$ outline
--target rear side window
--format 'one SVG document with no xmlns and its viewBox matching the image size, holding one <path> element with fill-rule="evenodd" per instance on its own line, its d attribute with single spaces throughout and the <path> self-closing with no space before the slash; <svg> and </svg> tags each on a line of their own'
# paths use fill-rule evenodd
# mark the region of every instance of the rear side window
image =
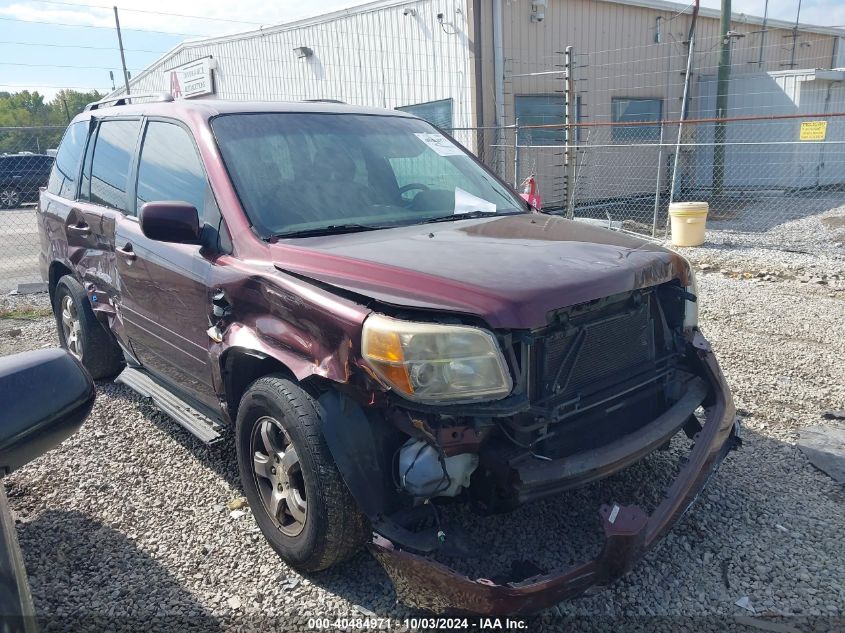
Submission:
<svg viewBox="0 0 845 633">
<path fill-rule="evenodd" d="M 68 127 L 59 146 L 48 183 L 47 190 L 52 193 L 61 197 L 73 199 L 76 193 L 76 182 L 79 172 L 79 167 L 87 136 L 88 126 L 88 121 L 80 121 Z"/>
<path fill-rule="evenodd" d="M 202 219 L 207 186 L 207 182 L 203 168 L 192 139 L 187 131 L 177 124 L 155 121 L 150 121 L 147 126 L 140 157 L 136 194 L 136 214 L 146 202 L 157 201 L 178 201 L 187 202 L 196 207 Z"/>
<path fill-rule="evenodd" d="M 126 202 L 129 171 L 140 125 L 138 120 L 114 120 L 101 122 L 98 133 L 91 167 L 90 202 L 110 207 L 126 212 Z"/>
</svg>

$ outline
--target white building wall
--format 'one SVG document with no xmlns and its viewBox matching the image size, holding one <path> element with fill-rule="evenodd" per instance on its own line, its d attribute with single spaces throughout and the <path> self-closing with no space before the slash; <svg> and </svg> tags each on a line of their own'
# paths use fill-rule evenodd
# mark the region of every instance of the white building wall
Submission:
<svg viewBox="0 0 845 633">
<path fill-rule="evenodd" d="M 820 118 L 819 117 L 754 121 L 734 121 L 726 124 L 728 146 L 725 153 L 725 187 L 775 189 L 843 184 L 845 177 L 841 172 L 845 149 L 838 144 L 800 141 L 801 121 L 827 120 L 827 140 L 839 140 L 844 137 L 845 123 L 841 117 Z M 845 111 L 845 73 L 809 69 L 744 75 L 731 79 L 728 102 L 730 115 L 735 117 L 769 115 L 797 115 L 837 113 Z M 695 187 L 710 187 L 712 179 L 714 124 L 700 124 L 696 131 L 697 140 L 705 145 L 696 149 L 691 185 Z M 716 76 L 705 76 L 699 80 L 698 118 L 715 117 Z"/>
<path fill-rule="evenodd" d="M 281 100 L 336 99 L 352 104 L 391 108 L 451 98 L 453 126 L 460 127 L 473 126 L 470 41 L 464 0 L 425 0 L 399 2 L 384 0 L 353 9 L 258 31 L 182 44 L 131 81 L 131 89 L 136 92 L 169 91 L 168 69 L 209 55 L 217 61 L 214 98 L 242 100 Z M 313 50 L 312 57 L 299 59 L 294 49 L 302 45 Z M 406 8 L 414 8 L 417 14 L 405 13 Z M 442 24 L 437 17 L 438 12 L 443 14 Z"/>
</svg>

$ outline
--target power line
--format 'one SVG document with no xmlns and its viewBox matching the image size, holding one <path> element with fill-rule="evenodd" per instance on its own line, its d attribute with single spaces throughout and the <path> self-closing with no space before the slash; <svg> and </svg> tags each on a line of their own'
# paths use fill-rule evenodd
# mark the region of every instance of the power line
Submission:
<svg viewBox="0 0 845 633">
<path fill-rule="evenodd" d="M 0 45 L 4 44 L 26 46 L 38 46 L 62 48 L 73 48 L 97 50 L 120 50 L 116 47 L 104 47 L 96 46 L 74 45 L 67 45 L 57 44 L 14 41 L 6 41 L 0 40 Z M 125 51 L 150 53 L 159 54 L 163 54 L 168 51 L 141 49 L 124 48 Z"/>
<path fill-rule="evenodd" d="M 108 90 L 104 88 L 99 88 L 87 86 L 63 86 L 57 85 L 35 84 L 0 84 L 0 87 L 5 88 L 20 88 L 24 89 L 35 88 L 68 89 L 88 91 L 95 91 L 99 92 L 101 91 L 108 92 Z"/>
<path fill-rule="evenodd" d="M 256 26 L 262 26 L 263 23 L 233 19 L 174 13 L 118 7 L 120 12 L 128 12 L 194 19 L 198 19 L 231 23 L 238 23 Z M 54 0 L 30 0 L 33 2 L 48 4 L 101 9 L 112 9 L 112 6 L 65 2 Z"/>
<path fill-rule="evenodd" d="M 77 65 L 40 64 L 36 64 L 13 62 L 0 62 L 0 66 L 18 66 L 29 67 L 52 68 L 65 68 L 99 70 L 113 70 L 114 67 L 91 66 Z M 130 68 L 129 70 L 136 72 L 143 70 L 138 68 Z"/>
<path fill-rule="evenodd" d="M 113 30 L 114 26 L 103 26 L 91 25 L 73 24 L 49 21 L 33 20 L 27 20 L 16 18 L 0 17 L 0 20 L 17 22 L 22 23 L 32 23 L 59 26 L 79 28 L 100 29 Z M 128 28 L 123 30 L 131 31 L 151 33 L 192 37 L 212 37 L 204 34 L 184 33 L 135 28 Z"/>
</svg>

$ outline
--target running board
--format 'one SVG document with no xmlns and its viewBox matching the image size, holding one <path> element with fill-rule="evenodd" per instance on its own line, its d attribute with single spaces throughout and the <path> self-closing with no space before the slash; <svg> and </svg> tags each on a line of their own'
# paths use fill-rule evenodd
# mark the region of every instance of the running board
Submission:
<svg viewBox="0 0 845 633">
<path fill-rule="evenodd" d="M 156 406 L 197 438 L 207 444 L 212 444 L 221 439 L 222 435 L 220 425 L 156 382 L 142 371 L 128 367 L 115 379 L 115 382 L 124 384 L 141 395 L 150 398 Z"/>
</svg>

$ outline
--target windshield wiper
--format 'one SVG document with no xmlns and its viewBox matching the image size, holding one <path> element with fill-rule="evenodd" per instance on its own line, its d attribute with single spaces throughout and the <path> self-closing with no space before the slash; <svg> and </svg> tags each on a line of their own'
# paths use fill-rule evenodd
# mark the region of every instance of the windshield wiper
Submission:
<svg viewBox="0 0 845 633">
<path fill-rule="evenodd" d="M 446 216 L 440 216 L 424 220 L 420 224 L 444 222 L 485 217 L 499 215 L 512 215 L 505 213 L 501 213 L 494 211 L 473 210 L 468 212 L 456 213 Z"/>
<path fill-rule="evenodd" d="M 272 239 L 278 239 L 306 237 L 330 235 L 359 232 L 375 230 L 386 227 L 350 223 L 348 224 L 334 224 L 326 226 L 305 229 L 283 233 L 273 235 Z"/>
</svg>

